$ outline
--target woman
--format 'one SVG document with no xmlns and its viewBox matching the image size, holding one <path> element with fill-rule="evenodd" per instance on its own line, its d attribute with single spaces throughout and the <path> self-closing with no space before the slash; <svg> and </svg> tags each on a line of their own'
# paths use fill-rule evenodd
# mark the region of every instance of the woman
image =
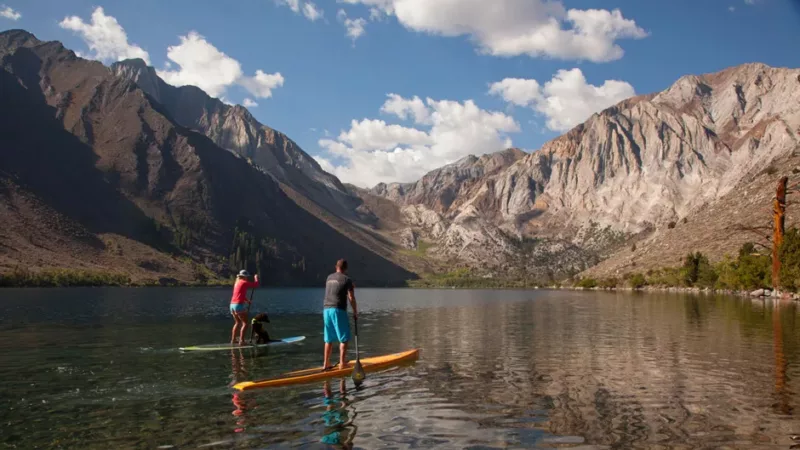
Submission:
<svg viewBox="0 0 800 450">
<path fill-rule="evenodd" d="M 242 270 L 238 275 L 233 290 L 233 295 L 230 304 L 230 310 L 235 322 L 232 330 L 231 341 L 231 345 L 234 345 L 238 328 L 240 327 L 239 338 L 239 345 L 244 345 L 244 338 L 248 317 L 248 311 L 244 305 L 250 303 L 247 297 L 247 289 L 259 287 L 259 279 L 256 273 L 254 282 L 249 281 L 250 274 L 246 270 Z"/>
</svg>

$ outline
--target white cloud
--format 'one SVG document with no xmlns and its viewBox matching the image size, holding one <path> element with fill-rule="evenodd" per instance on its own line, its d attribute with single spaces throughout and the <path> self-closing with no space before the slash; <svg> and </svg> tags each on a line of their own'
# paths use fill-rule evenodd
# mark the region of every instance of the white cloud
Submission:
<svg viewBox="0 0 800 450">
<path fill-rule="evenodd" d="M 176 70 L 169 70 L 157 71 L 158 75 L 168 83 L 176 86 L 193 85 L 202 89 L 212 96 L 217 97 L 223 94 L 228 87 L 236 82 L 243 75 L 240 63 L 219 50 L 196 32 L 192 31 L 186 36 L 180 36 L 180 44 L 167 47 L 167 58 L 180 68 Z"/>
<path fill-rule="evenodd" d="M 93 53 L 92 57 L 102 61 L 117 61 L 134 58 L 140 58 L 149 64 L 149 53 L 138 46 L 128 43 L 127 35 L 124 30 L 114 17 L 105 15 L 102 7 L 97 7 L 92 14 L 90 23 L 86 23 L 79 17 L 75 16 L 65 17 L 59 24 L 61 28 L 70 30 L 80 35 Z"/>
<path fill-rule="evenodd" d="M 272 94 L 272 90 L 283 85 L 284 79 L 280 73 L 271 74 L 267 74 L 260 70 L 257 70 L 255 77 L 249 77 L 243 76 L 239 79 L 239 83 L 253 95 L 259 98 L 269 98 Z"/>
<path fill-rule="evenodd" d="M 180 68 L 174 71 L 167 65 L 164 70 L 158 70 L 157 74 L 168 83 L 176 86 L 191 85 L 197 86 L 213 97 L 219 97 L 224 94 L 229 87 L 235 84 L 241 85 L 257 98 L 269 98 L 272 94 L 272 90 L 283 85 L 284 79 L 280 73 L 268 74 L 258 69 L 254 77 L 244 76 L 239 62 L 218 49 L 195 31 L 190 31 L 187 36 L 180 36 L 180 44 L 168 47 L 167 52 L 167 58 Z"/>
<path fill-rule="evenodd" d="M 444 100 L 440 101 L 427 98 L 424 103 L 417 97 L 406 99 L 390 93 L 381 110 L 400 116 L 414 117 L 416 123 L 424 128 L 412 128 L 370 119 L 353 120 L 349 129 L 341 132 L 336 139 L 320 139 L 319 144 L 326 153 L 316 159 L 325 170 L 334 174 L 344 181 L 364 187 L 370 187 L 380 182 L 406 182 L 416 180 L 429 171 L 469 155 L 498 151 L 513 145 L 507 133 L 519 131 L 519 125 L 513 118 L 502 113 L 480 109 L 472 100 L 461 102 Z M 418 109 L 421 103 L 425 111 Z"/>
<path fill-rule="evenodd" d="M 547 118 L 547 127 L 554 131 L 566 131 L 584 121 L 593 114 L 635 95 L 635 89 L 627 82 L 615 80 L 606 80 L 600 87 L 589 84 L 580 69 L 575 68 L 571 70 L 559 70 L 550 81 L 541 86 L 536 80 L 508 78 L 490 85 L 489 94 L 502 96 L 505 101 L 515 105 L 530 107 Z"/>
<path fill-rule="evenodd" d="M 311 21 L 314 22 L 323 17 L 324 13 L 315 3 L 309 1 L 303 2 L 300 0 L 275 0 L 275 3 L 280 6 L 287 6 L 296 14 L 301 14 Z"/>
<path fill-rule="evenodd" d="M 605 62 L 621 58 L 625 52 L 615 41 L 626 38 L 641 39 L 648 34 L 632 20 L 625 18 L 619 10 L 590 9 L 586 10 L 566 9 L 560 1 L 536 0 L 492 0 L 492 7 L 486 7 L 486 0 L 339 0 L 345 3 L 365 5 L 370 8 L 371 18 L 379 11 L 386 15 L 395 16 L 404 27 L 413 31 L 452 37 L 469 36 L 482 52 L 496 56 L 511 56 L 528 55 L 534 57 L 549 57 L 573 60 L 588 60 L 596 62 Z"/>
<path fill-rule="evenodd" d="M 19 12 L 12 9 L 12 8 L 5 5 L 0 5 L 0 16 L 15 21 L 19 20 L 23 16 Z"/>
<path fill-rule="evenodd" d="M 430 124 L 431 118 L 430 111 L 423 101 L 417 95 L 410 99 L 406 99 L 396 94 L 391 93 L 387 95 L 388 99 L 381 108 L 381 112 L 392 114 L 404 120 L 406 120 L 412 117 L 417 124 Z"/>
<path fill-rule="evenodd" d="M 303 7 L 303 13 L 305 17 L 309 20 L 313 22 L 323 17 L 323 11 L 317 7 L 314 3 L 310 2 L 306 2 Z"/>
<path fill-rule="evenodd" d="M 757 2 L 757 0 L 744 0 L 744 3 L 751 6 L 756 4 Z"/>
<path fill-rule="evenodd" d="M 731 12 L 735 12 L 736 8 L 733 6 L 729 6 L 728 10 Z"/>
<path fill-rule="evenodd" d="M 277 5 L 285 5 L 289 7 L 292 11 L 298 14 L 300 13 L 300 9 L 301 9 L 299 0 L 276 0 Z"/>
<path fill-rule="evenodd" d="M 351 19 L 347 15 L 345 11 L 340 9 L 337 14 L 337 18 L 342 22 L 346 30 L 346 35 L 354 42 L 365 33 L 366 19 L 362 18 Z"/>
<path fill-rule="evenodd" d="M 258 103 L 249 98 L 245 98 L 243 101 L 242 105 L 247 108 L 256 107 L 258 107 Z"/>
<path fill-rule="evenodd" d="M 350 130 L 341 132 L 337 140 L 346 144 L 356 151 L 375 150 L 390 150 L 399 145 L 429 145 L 433 143 L 428 133 L 420 130 L 387 123 L 381 120 L 364 119 L 360 121 L 352 120 Z"/>
</svg>

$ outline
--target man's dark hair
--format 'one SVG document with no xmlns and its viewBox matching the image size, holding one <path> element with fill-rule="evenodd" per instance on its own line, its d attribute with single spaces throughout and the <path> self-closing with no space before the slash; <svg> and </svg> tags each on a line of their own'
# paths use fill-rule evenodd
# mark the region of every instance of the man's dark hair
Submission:
<svg viewBox="0 0 800 450">
<path fill-rule="evenodd" d="M 346 260 L 344 259 L 339 259 L 336 264 L 336 269 L 340 271 L 346 271 L 348 267 L 348 264 Z"/>
</svg>

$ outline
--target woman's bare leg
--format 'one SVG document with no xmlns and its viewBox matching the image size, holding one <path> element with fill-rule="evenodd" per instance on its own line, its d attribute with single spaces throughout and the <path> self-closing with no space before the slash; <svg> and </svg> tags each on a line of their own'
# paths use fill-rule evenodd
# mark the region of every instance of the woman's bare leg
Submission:
<svg viewBox="0 0 800 450">
<path fill-rule="evenodd" d="M 248 321 L 248 316 L 247 312 L 243 312 L 237 314 L 239 320 L 240 320 L 241 324 L 240 337 L 239 339 L 240 345 L 245 345 L 245 343 L 244 338 L 247 327 Z"/>
<path fill-rule="evenodd" d="M 234 324 L 232 329 L 231 340 L 231 344 L 232 346 L 235 342 L 236 335 L 238 326 L 240 322 L 238 317 L 236 313 L 232 313 L 232 315 L 234 319 Z"/>
</svg>

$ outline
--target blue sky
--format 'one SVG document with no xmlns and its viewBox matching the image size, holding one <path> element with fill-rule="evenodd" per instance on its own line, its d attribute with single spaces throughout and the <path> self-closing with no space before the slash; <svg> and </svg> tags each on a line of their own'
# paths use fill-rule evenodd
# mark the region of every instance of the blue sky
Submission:
<svg viewBox="0 0 800 450">
<path fill-rule="evenodd" d="M 246 97 L 259 103 L 249 109 L 260 121 L 287 134 L 343 180 L 369 186 L 379 181 L 408 181 L 437 166 L 470 153 L 496 152 L 508 143 L 532 151 L 594 112 L 631 94 L 663 90 L 682 75 L 711 72 L 742 63 L 759 61 L 775 66 L 800 67 L 800 7 L 795 0 L 610 1 L 566 0 L 544 4 L 539 0 L 495 0 L 493 11 L 477 11 L 480 0 L 317 0 L 312 4 L 323 16 L 312 21 L 305 14 L 306 0 L 248 0 L 224 2 L 176 0 L 164 1 L 0 0 L 0 29 L 24 28 L 44 40 L 60 40 L 69 48 L 111 64 L 117 58 L 90 51 L 82 25 L 91 26 L 92 16 L 98 6 L 123 29 L 129 46 L 139 46 L 158 70 L 172 71 L 174 84 L 208 79 L 201 61 L 187 69 L 189 59 L 200 57 L 186 48 L 179 65 L 168 58 L 168 46 L 178 46 L 194 30 L 203 42 L 241 64 L 240 81 L 220 85 L 220 93 L 228 102 L 243 103 Z M 555 19 L 556 30 L 569 32 L 577 27 L 570 12 L 601 8 L 608 15 L 591 15 L 585 27 L 615 26 L 614 35 L 591 33 L 584 41 L 572 41 L 572 35 L 520 44 L 531 30 L 543 29 Z M 356 30 L 360 20 L 364 31 L 357 39 L 347 36 L 347 25 Z M 61 23 L 68 16 L 80 19 L 70 27 Z M 610 12 L 618 8 L 622 18 L 615 22 Z M 390 93 L 398 95 L 393 103 L 385 104 Z M 259 80 L 252 78 L 259 69 L 266 77 Z M 617 45 L 624 53 L 609 48 Z"/>
</svg>

